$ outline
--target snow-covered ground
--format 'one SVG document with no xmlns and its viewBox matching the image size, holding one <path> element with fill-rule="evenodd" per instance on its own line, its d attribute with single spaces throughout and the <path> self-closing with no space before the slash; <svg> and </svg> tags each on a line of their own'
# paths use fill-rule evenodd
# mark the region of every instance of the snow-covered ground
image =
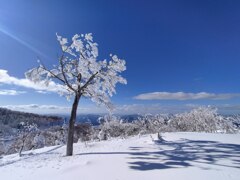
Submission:
<svg viewBox="0 0 240 180">
<path fill-rule="evenodd" d="M 64 157 L 66 146 L 61 146 L 49 147 L 36 150 L 30 152 L 26 152 L 24 156 L 20 158 L 15 154 L 6 156 L 0 159 L 0 180 L 80 180 L 166 180 L 170 179 L 185 180 L 197 180 L 208 179 L 215 180 L 239 179 L 240 175 L 240 134 L 218 134 L 196 133 L 163 133 L 164 142 L 152 141 L 152 139 L 157 139 L 157 135 L 148 135 L 140 137 L 132 137 L 128 139 L 115 139 L 107 141 L 88 143 L 86 147 L 82 142 L 74 145 L 74 156 L 70 157 Z"/>
</svg>

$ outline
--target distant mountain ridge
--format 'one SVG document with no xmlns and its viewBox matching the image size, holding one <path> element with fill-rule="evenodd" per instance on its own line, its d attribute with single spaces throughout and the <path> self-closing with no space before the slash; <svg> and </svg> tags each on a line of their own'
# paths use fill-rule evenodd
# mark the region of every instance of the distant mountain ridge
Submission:
<svg viewBox="0 0 240 180">
<path fill-rule="evenodd" d="M 62 125 L 63 123 L 63 118 L 58 116 L 52 116 L 42 115 L 31 113 L 16 111 L 11 110 L 6 108 L 1 108 L 0 106 L 0 126 L 8 126 L 11 128 L 17 128 L 19 124 L 19 123 L 23 122 L 34 123 L 36 124 L 41 128 L 57 125 Z"/>
<path fill-rule="evenodd" d="M 65 121 L 65 123 L 67 123 L 69 119 L 69 115 L 56 115 L 58 114 L 50 115 L 41 115 L 33 113 L 24 112 L 11 110 L 6 108 L 1 108 L 0 106 L 0 126 L 2 125 L 6 125 L 12 128 L 17 128 L 20 122 L 26 122 L 38 124 L 39 128 L 43 128 L 51 126 L 59 125 L 63 125 Z M 98 120 L 99 118 L 104 116 L 104 114 L 79 114 L 76 119 L 76 123 L 85 123 L 87 122 L 92 124 L 93 125 L 99 125 L 99 121 Z M 121 119 L 130 122 L 137 119 L 143 116 L 135 114 L 131 114 L 133 115 L 116 115 Z"/>
</svg>

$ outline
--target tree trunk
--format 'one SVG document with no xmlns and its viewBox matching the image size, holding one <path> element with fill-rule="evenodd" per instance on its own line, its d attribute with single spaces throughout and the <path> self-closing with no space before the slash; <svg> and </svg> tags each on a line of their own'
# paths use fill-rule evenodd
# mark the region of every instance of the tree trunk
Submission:
<svg viewBox="0 0 240 180">
<path fill-rule="evenodd" d="M 22 152 L 24 147 L 25 139 L 23 139 L 22 143 L 22 147 L 21 145 L 19 152 L 19 157 L 23 156 L 22 155 Z"/>
<path fill-rule="evenodd" d="M 73 152 L 73 148 L 74 132 L 74 126 L 76 118 L 77 111 L 78 105 L 81 95 L 77 94 L 75 96 L 74 102 L 72 106 L 71 114 L 69 122 L 67 142 L 67 147 L 66 156 L 72 156 Z"/>
</svg>

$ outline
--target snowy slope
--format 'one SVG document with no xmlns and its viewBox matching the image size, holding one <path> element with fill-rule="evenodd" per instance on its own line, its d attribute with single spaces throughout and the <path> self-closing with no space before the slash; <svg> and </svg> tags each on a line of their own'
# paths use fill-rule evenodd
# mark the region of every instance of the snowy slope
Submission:
<svg viewBox="0 0 240 180">
<path fill-rule="evenodd" d="M 224 180 L 230 179 L 237 180 L 240 176 L 240 134 L 218 134 L 196 133 L 164 133 L 165 142 L 153 142 L 150 135 L 140 137 L 132 137 L 128 139 L 117 139 L 106 141 L 88 143 L 87 147 L 82 143 L 75 144 L 74 150 L 75 155 L 72 157 L 65 157 L 65 147 L 58 146 L 45 148 L 25 153 L 28 154 L 20 158 L 16 155 L 11 155 L 3 157 L 0 161 L 0 180 L 6 180 L 80 180 L 151 180 L 170 179 L 187 180 L 201 180 L 199 179 Z M 151 136 L 156 139 L 156 135 Z"/>
</svg>

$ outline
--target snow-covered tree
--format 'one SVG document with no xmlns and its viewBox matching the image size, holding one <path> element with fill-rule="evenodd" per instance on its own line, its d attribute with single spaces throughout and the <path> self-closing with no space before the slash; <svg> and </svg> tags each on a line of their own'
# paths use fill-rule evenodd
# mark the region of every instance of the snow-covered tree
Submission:
<svg viewBox="0 0 240 180">
<path fill-rule="evenodd" d="M 154 115 L 150 114 L 146 114 L 143 116 L 139 116 L 137 120 L 133 121 L 133 125 L 134 124 L 138 127 L 139 131 L 139 135 L 144 134 L 153 133 L 157 133 L 163 126 L 164 128 L 164 123 L 167 116 L 166 116 L 159 114 Z"/>
<path fill-rule="evenodd" d="M 46 142 L 45 141 L 45 137 L 43 136 L 44 135 L 39 132 L 38 135 L 37 133 L 33 139 L 33 144 L 34 148 L 37 148 L 35 149 L 40 148 L 41 148 L 45 146 Z"/>
<path fill-rule="evenodd" d="M 37 125 L 35 124 L 31 124 L 23 122 L 21 122 L 20 126 L 21 124 L 21 126 L 18 133 L 18 143 L 20 143 L 19 148 L 19 155 L 21 158 L 22 154 L 22 150 L 23 152 L 25 145 L 26 147 L 26 142 L 29 137 L 33 132 L 38 130 Z"/>
<path fill-rule="evenodd" d="M 188 112 L 183 113 L 175 115 L 173 119 L 170 120 L 169 125 L 170 129 L 174 131 L 183 131 L 202 132 L 233 132 L 233 129 L 229 123 L 225 120 L 223 116 L 219 115 L 217 112 L 217 108 L 214 108 L 209 106 L 207 107 L 199 107 Z"/>
<path fill-rule="evenodd" d="M 99 119 L 101 124 L 100 125 L 101 130 L 100 131 L 98 137 L 101 140 L 106 140 L 111 137 L 116 137 L 123 136 L 124 134 L 124 128 L 125 130 L 124 123 L 123 124 L 122 120 L 115 116 L 111 115 L 105 115 L 105 116 L 101 118 L 103 119 Z"/>
<path fill-rule="evenodd" d="M 110 54 L 110 60 L 97 60 L 98 54 L 98 44 L 93 41 L 92 33 L 87 34 L 74 35 L 70 44 L 67 39 L 57 35 L 57 39 L 61 45 L 62 53 L 58 60 L 58 65 L 55 65 L 53 69 L 49 69 L 39 61 L 39 66 L 30 70 L 25 73 L 26 78 L 36 83 L 46 84 L 46 86 L 53 85 L 57 88 L 60 95 L 64 95 L 69 99 L 74 95 L 74 100 L 70 117 L 68 131 L 67 150 L 66 155 L 69 156 L 73 154 L 73 150 L 74 125 L 76 118 L 77 109 L 79 101 L 82 96 L 90 99 L 99 105 L 105 105 L 109 111 L 113 109 L 110 98 L 116 92 L 115 87 L 117 83 L 127 84 L 127 81 L 120 74 L 121 72 L 126 70 L 125 61 L 117 57 L 119 56 Z"/>
</svg>

